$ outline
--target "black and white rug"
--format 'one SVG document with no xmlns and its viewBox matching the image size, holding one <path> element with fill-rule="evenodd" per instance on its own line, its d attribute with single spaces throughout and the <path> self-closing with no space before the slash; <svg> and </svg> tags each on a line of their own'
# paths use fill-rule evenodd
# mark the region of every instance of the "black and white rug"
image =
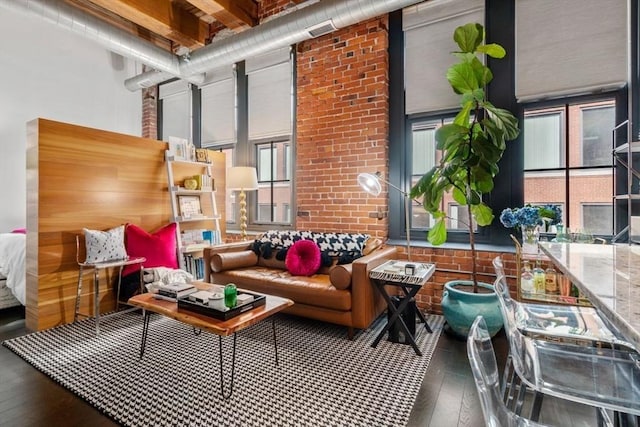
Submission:
<svg viewBox="0 0 640 427">
<path fill-rule="evenodd" d="M 443 317 L 431 315 L 427 319 L 434 332 L 430 335 L 420 323 L 416 341 L 424 356 L 417 356 L 411 346 L 391 343 L 384 339 L 375 349 L 370 346 L 385 321 L 378 321 L 374 328 L 359 334 L 351 342 L 346 335 L 346 328 L 285 315 L 276 316 L 279 363 L 276 367 L 271 322 L 267 320 L 237 333 L 236 375 L 233 393 L 229 401 L 220 397 L 218 336 L 204 332 L 196 337 L 191 327 L 159 315 L 152 315 L 144 359 L 138 359 L 143 320 L 140 314 L 131 313 L 101 320 L 99 337 L 95 337 L 94 322 L 88 320 L 7 340 L 3 344 L 35 367 L 121 424 L 131 426 L 405 426 L 444 323 Z M 224 337 L 223 342 L 225 386 L 230 376 L 233 337 Z"/>
</svg>

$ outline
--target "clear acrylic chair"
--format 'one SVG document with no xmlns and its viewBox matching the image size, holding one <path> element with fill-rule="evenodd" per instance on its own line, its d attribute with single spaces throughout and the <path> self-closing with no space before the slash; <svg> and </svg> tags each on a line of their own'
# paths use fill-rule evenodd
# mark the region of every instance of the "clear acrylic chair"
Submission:
<svg viewBox="0 0 640 427">
<path fill-rule="evenodd" d="M 541 408 L 543 395 L 548 395 L 596 407 L 614 411 L 616 415 L 624 414 L 640 415 L 640 356 L 635 352 L 609 348 L 577 345 L 570 343 L 556 342 L 527 336 L 518 327 L 518 310 L 514 300 L 503 297 L 509 293 L 504 276 L 499 276 L 494 285 L 503 317 L 505 330 L 509 345 L 509 359 L 520 382 L 514 412 L 521 413 L 525 390 L 529 389 L 535 393 L 530 418 L 537 421 Z M 516 382 L 514 375 L 509 392 L 515 389 Z M 600 410 L 599 416 L 607 415 Z"/>
<path fill-rule="evenodd" d="M 523 303 L 511 299 L 509 288 L 505 283 L 501 297 L 510 301 L 516 308 L 516 314 L 515 318 L 516 326 L 521 332 L 531 337 L 536 337 L 565 342 L 570 342 L 575 344 L 611 347 L 623 350 L 633 350 L 633 346 L 604 318 L 594 308 L 581 306 Z M 498 256 L 493 259 L 493 265 L 498 277 L 505 277 L 502 258 Z"/>
<path fill-rule="evenodd" d="M 538 423 L 522 417 L 509 409 L 502 400 L 502 394 L 500 390 L 499 374 L 494 351 L 485 321 L 482 316 L 478 316 L 470 328 L 467 344 L 467 350 L 468 356 L 482 408 L 485 424 L 490 427 L 543 426 Z"/>
</svg>

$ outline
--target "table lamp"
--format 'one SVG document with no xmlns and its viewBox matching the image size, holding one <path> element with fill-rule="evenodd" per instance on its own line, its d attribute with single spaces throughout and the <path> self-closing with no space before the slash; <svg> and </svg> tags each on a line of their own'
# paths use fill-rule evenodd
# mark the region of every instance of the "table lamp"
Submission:
<svg viewBox="0 0 640 427">
<path fill-rule="evenodd" d="M 246 196 L 245 191 L 258 190 L 258 182 L 256 169 L 253 167 L 232 167 L 227 170 L 226 185 L 227 189 L 233 191 L 240 191 L 239 197 L 240 229 L 242 240 L 246 240 L 247 233 L 246 232 L 247 225 Z"/>
<path fill-rule="evenodd" d="M 407 257 L 408 261 L 411 261 L 410 244 L 410 196 L 407 192 L 392 184 L 388 181 L 382 178 L 380 172 L 376 172 L 375 174 L 367 173 L 360 173 L 357 178 L 359 184 L 363 190 L 372 195 L 377 196 L 381 193 L 382 188 L 380 183 L 381 181 L 385 183 L 390 187 L 395 189 L 401 193 L 405 200 L 405 227 L 406 235 Z"/>
</svg>

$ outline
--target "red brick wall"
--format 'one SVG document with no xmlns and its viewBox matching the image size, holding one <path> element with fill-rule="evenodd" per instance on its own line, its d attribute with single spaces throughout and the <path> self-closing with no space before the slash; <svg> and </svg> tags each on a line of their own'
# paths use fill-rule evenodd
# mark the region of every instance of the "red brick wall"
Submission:
<svg viewBox="0 0 640 427">
<path fill-rule="evenodd" d="M 142 137 L 153 139 L 157 139 L 157 103 L 158 87 L 154 86 L 150 88 L 143 89 L 141 94 L 142 98 Z M 142 71 L 148 71 L 148 67 L 144 66 Z"/>
<path fill-rule="evenodd" d="M 357 173 L 368 171 L 386 171 L 388 155 L 388 41 L 387 16 L 367 21 L 316 39 L 298 44 L 297 71 L 297 111 L 296 196 L 298 213 L 305 215 L 296 218 L 296 228 L 326 231 L 365 231 L 383 238 L 387 233 L 387 222 L 368 217 L 368 213 L 380 207 L 387 211 L 386 197 L 372 197 L 363 192 L 357 184 Z"/>
</svg>

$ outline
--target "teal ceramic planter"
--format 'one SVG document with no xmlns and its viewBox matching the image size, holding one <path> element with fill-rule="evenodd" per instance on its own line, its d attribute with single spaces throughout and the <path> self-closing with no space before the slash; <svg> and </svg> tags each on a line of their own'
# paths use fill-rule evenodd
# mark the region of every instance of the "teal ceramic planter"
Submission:
<svg viewBox="0 0 640 427">
<path fill-rule="evenodd" d="M 478 315 L 482 315 L 486 322 L 490 335 L 493 336 L 503 327 L 503 321 L 498 300 L 492 285 L 478 282 L 478 286 L 489 289 L 493 292 L 489 293 L 478 293 L 474 294 L 472 290 L 472 281 L 464 280 L 451 281 L 446 283 L 441 304 L 444 316 L 452 331 L 461 338 L 466 338 L 473 322 Z M 457 289 L 453 286 L 459 287 L 464 285 L 465 289 Z"/>
</svg>

